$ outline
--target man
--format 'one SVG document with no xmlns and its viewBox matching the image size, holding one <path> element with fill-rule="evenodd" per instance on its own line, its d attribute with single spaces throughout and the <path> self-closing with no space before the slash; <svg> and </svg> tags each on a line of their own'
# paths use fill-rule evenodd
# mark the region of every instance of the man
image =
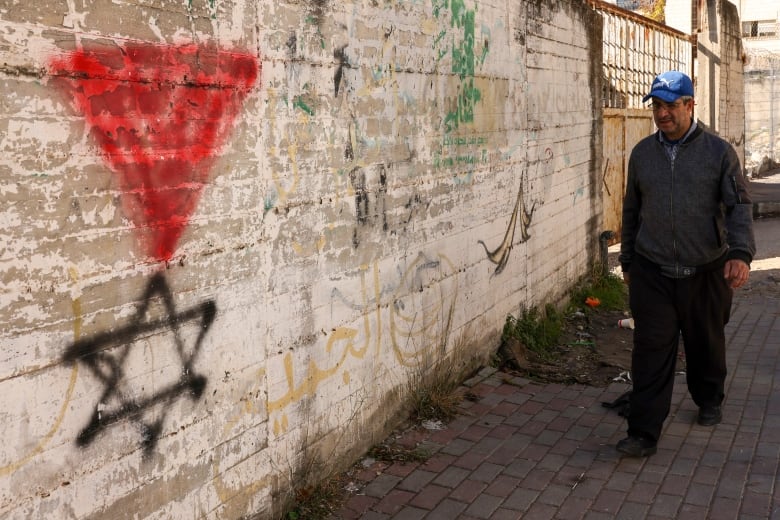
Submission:
<svg viewBox="0 0 780 520">
<path fill-rule="evenodd" d="M 752 207 L 738 157 L 729 143 L 707 131 L 693 118 L 694 92 L 691 79 L 679 71 L 668 71 L 656 77 L 644 102 L 651 99 L 654 120 L 658 131 L 638 143 L 631 152 L 624 203 L 620 260 L 625 281 L 629 287 L 629 303 L 635 325 L 632 358 L 632 388 L 628 418 L 628 437 L 617 443 L 617 450 L 627 456 L 642 457 L 654 454 L 664 421 L 669 414 L 679 339 L 682 334 L 686 358 L 688 392 L 699 408 L 697 422 L 705 427 L 720 423 L 726 371 L 724 328 L 729 318 L 733 291 L 746 283 L 755 249 L 752 221 Z"/>
</svg>

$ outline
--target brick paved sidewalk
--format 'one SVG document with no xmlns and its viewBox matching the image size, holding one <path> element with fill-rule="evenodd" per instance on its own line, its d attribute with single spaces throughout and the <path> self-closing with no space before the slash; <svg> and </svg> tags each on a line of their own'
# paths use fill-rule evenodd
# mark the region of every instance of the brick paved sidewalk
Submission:
<svg viewBox="0 0 780 520">
<path fill-rule="evenodd" d="M 732 320 L 727 329 L 729 371 L 723 423 L 711 428 L 695 424 L 697 409 L 687 393 L 683 374 L 677 377 L 671 413 L 658 446 L 658 453 L 646 459 L 620 458 L 613 445 L 625 435 L 625 422 L 617 413 L 602 406 L 628 389 L 627 384 L 615 383 L 607 388 L 537 384 L 488 369 L 467 383 L 478 399 L 462 402 L 463 413 L 440 431 L 407 433 L 406 444 L 421 443 L 435 454 L 425 463 L 384 464 L 375 462 L 360 474 L 359 490 L 333 518 L 352 519 L 616 519 L 780 519 L 780 338 L 779 299 L 747 295 L 735 298 Z"/>
</svg>

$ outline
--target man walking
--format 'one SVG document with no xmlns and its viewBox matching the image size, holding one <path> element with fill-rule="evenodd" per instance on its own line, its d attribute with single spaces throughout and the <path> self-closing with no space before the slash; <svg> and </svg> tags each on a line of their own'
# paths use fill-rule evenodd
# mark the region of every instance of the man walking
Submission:
<svg viewBox="0 0 780 520">
<path fill-rule="evenodd" d="M 705 427 L 720 423 L 726 371 L 724 328 L 729 318 L 733 290 L 745 284 L 756 248 L 752 225 L 752 205 L 737 155 L 729 143 L 704 129 L 702 124 L 693 119 L 694 93 L 691 79 L 679 71 L 668 71 L 656 77 L 644 101 L 652 100 L 653 117 L 658 131 L 639 142 L 631 152 L 623 213 L 620 261 L 624 278 L 629 287 L 629 304 L 635 324 L 632 363 L 633 388 L 631 393 L 627 437 L 617 444 L 617 450 L 627 456 L 642 457 L 654 454 L 664 421 L 670 409 L 679 339 L 681 335 L 685 349 L 688 391 L 699 408 L 697 422 Z"/>
</svg>

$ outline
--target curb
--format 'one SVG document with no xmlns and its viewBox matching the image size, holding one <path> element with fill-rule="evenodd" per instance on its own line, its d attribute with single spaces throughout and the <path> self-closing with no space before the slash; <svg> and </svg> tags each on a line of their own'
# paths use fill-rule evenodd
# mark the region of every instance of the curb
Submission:
<svg viewBox="0 0 780 520">
<path fill-rule="evenodd" d="M 780 202 L 755 202 L 753 206 L 753 215 L 754 219 L 756 218 L 773 217 L 780 216 Z"/>
</svg>

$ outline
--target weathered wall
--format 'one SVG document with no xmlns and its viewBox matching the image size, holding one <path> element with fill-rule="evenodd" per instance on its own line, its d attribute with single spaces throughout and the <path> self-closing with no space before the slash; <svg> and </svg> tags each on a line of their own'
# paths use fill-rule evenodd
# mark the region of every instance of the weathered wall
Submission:
<svg viewBox="0 0 780 520">
<path fill-rule="evenodd" d="M 746 169 L 753 174 L 761 174 L 767 169 L 771 169 L 780 159 L 780 52 L 775 53 L 763 52 L 755 49 L 748 51 L 748 62 L 745 73 L 745 91 Z"/>
<path fill-rule="evenodd" d="M 0 450 L 0 517 L 14 518 L 208 518 L 269 517 L 278 512 L 292 486 L 335 467 L 369 447 L 396 423 L 405 392 L 431 367 L 447 359 L 472 367 L 494 352 L 507 313 L 561 297 L 597 254 L 601 210 L 601 18 L 577 0 L 491 1 L 483 0 L 281 1 L 149 0 L 136 2 L 33 0 L 0 8 L 1 143 L 0 176 L 0 403 L 3 446 Z"/>
<path fill-rule="evenodd" d="M 686 34 L 692 34 L 694 32 L 694 16 L 696 9 L 696 4 L 698 0 L 694 1 L 690 0 L 665 0 L 665 23 L 671 27 Z"/>
<path fill-rule="evenodd" d="M 696 93 L 696 115 L 709 127 L 734 146 L 743 165 L 745 164 L 745 144 L 744 63 L 745 56 L 742 44 L 740 23 L 736 7 L 727 0 L 707 0 L 700 13 L 697 56 Z"/>
</svg>

